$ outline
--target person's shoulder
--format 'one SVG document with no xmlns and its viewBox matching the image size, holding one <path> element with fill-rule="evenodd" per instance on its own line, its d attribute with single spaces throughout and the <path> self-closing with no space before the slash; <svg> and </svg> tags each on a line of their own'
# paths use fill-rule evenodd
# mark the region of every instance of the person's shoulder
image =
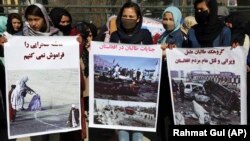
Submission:
<svg viewBox="0 0 250 141">
<path fill-rule="evenodd" d="M 112 31 L 111 36 L 113 36 L 118 35 L 118 31 L 117 30 L 113 32 Z"/>
<path fill-rule="evenodd" d="M 111 33 L 110 38 L 110 42 L 118 42 L 120 39 L 118 33 L 118 31 L 115 31 Z"/>
<path fill-rule="evenodd" d="M 62 31 L 58 30 L 58 31 L 51 35 L 52 36 L 64 36 Z"/>
<path fill-rule="evenodd" d="M 221 33 L 223 35 L 228 35 L 226 34 L 231 35 L 231 32 L 230 28 L 225 25 L 222 30 Z"/>
<path fill-rule="evenodd" d="M 113 32 L 112 32 L 110 36 L 110 39 L 111 43 L 114 39 L 119 39 L 118 32 L 119 31 L 115 31 Z"/>
<path fill-rule="evenodd" d="M 16 36 L 24 36 L 24 34 L 23 30 L 20 31 L 14 34 Z"/>
<path fill-rule="evenodd" d="M 222 30 L 224 32 L 230 32 L 231 31 L 230 28 L 225 25 Z"/>
<path fill-rule="evenodd" d="M 145 35 L 151 35 L 151 32 L 147 29 L 141 29 L 140 32 L 141 32 Z"/>
<path fill-rule="evenodd" d="M 193 31 L 195 30 L 196 26 L 192 26 L 188 31 L 188 32 Z"/>
<path fill-rule="evenodd" d="M 195 36 L 195 29 L 196 28 L 192 27 L 188 30 L 187 34 L 188 38 L 190 36 Z"/>
<path fill-rule="evenodd" d="M 173 34 L 179 36 L 181 35 L 182 36 L 186 33 L 183 33 L 181 29 L 178 29 L 174 31 Z"/>
</svg>

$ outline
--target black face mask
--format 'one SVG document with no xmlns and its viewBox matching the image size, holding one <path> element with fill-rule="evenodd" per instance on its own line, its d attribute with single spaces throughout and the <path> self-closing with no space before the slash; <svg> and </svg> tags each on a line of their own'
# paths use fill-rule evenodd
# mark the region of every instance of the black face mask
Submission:
<svg viewBox="0 0 250 141">
<path fill-rule="evenodd" d="M 196 12 L 195 13 L 195 18 L 198 24 L 203 24 L 203 25 L 207 23 L 208 21 L 208 19 L 209 15 L 208 10 L 204 10 L 206 11 Z"/>
<path fill-rule="evenodd" d="M 68 35 L 70 33 L 71 29 L 72 28 L 70 24 L 65 26 L 59 25 L 59 27 L 58 27 L 60 31 L 62 31 L 64 35 Z"/>
</svg>

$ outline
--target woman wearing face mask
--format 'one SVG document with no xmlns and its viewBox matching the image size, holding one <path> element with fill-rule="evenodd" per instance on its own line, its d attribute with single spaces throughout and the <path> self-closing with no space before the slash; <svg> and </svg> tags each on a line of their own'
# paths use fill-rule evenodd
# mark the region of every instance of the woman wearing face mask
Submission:
<svg viewBox="0 0 250 141">
<path fill-rule="evenodd" d="M 196 48 L 199 47 L 213 47 L 226 46 L 230 46 L 231 38 L 231 32 L 229 28 L 220 20 L 219 21 L 217 13 L 218 9 L 218 8 L 216 0 L 197 0 L 194 2 L 195 14 L 195 18 L 198 24 L 197 24 L 190 29 L 188 33 L 188 47 Z"/>
<path fill-rule="evenodd" d="M 165 9 L 162 15 L 162 23 L 165 30 L 158 41 L 159 45 L 160 43 L 163 50 L 163 58 L 161 78 L 160 91 L 159 106 L 157 128 L 157 134 L 161 140 L 165 141 L 166 140 L 167 140 L 166 130 L 168 126 L 164 126 L 166 125 L 173 124 L 173 119 L 171 99 L 171 95 L 169 95 L 170 91 L 170 88 L 165 86 L 169 86 L 168 73 L 167 69 L 167 65 L 165 57 L 165 52 L 166 48 L 181 47 L 182 47 L 184 41 L 184 37 L 180 29 L 181 25 L 180 21 L 181 23 L 182 16 L 181 12 L 178 8 L 174 6 L 170 6 Z"/>
<path fill-rule="evenodd" d="M 180 22 L 181 22 L 182 15 L 180 10 L 177 7 L 171 6 L 167 8 L 166 8 L 163 13 L 162 16 L 162 22 L 164 29 L 165 27 L 165 32 L 161 35 L 159 40 L 157 41 L 163 46 L 161 46 L 163 50 L 164 50 L 169 47 L 171 48 L 174 47 L 182 47 L 184 39 L 180 28 L 181 26 Z"/>
<path fill-rule="evenodd" d="M 250 83 L 250 50 L 247 48 L 249 48 L 250 44 L 249 36 L 247 34 L 245 29 L 246 23 L 245 19 L 244 21 L 244 16 L 239 13 L 233 13 L 229 15 L 225 18 L 226 25 L 231 29 L 232 37 L 231 43 L 233 48 L 234 47 L 241 46 L 247 49 L 248 49 L 247 63 L 247 87 L 249 87 Z M 247 93 L 247 102 L 250 101 L 250 91 L 248 88 Z M 249 119 L 250 115 L 249 109 L 248 108 L 247 116 L 248 118 L 246 119 Z M 250 105 L 250 103 L 248 102 L 248 106 L 246 107 L 249 107 Z M 250 120 L 248 120 L 248 125 L 250 121 Z"/>
<path fill-rule="evenodd" d="M 118 42 L 122 43 L 137 44 L 152 44 L 152 40 L 151 33 L 146 29 L 141 29 L 142 23 L 142 18 L 141 12 L 139 7 L 136 3 L 130 2 L 128 2 L 124 4 L 119 13 L 117 17 L 116 22 L 117 30 L 111 34 L 110 41 L 110 42 L 114 42 L 118 43 Z"/>
<path fill-rule="evenodd" d="M 127 2 L 121 8 L 116 20 L 117 30 L 111 34 L 110 41 L 110 42 L 134 44 L 152 44 L 152 37 L 150 32 L 146 29 L 141 29 L 142 23 L 142 15 L 140 9 L 140 7 L 135 3 L 131 2 Z M 132 141 L 142 141 L 143 139 L 143 132 L 133 131 L 120 130 L 119 132 L 118 130 L 118 135 L 119 141 L 129 141 L 129 134 L 132 134 Z"/>
<path fill-rule="evenodd" d="M 49 15 L 55 27 L 59 29 L 59 30 L 64 33 L 63 34 L 64 36 L 68 36 L 70 33 L 72 29 L 71 22 L 72 24 L 72 18 L 69 12 L 65 9 L 57 7 L 56 7 L 51 10 Z"/>
</svg>

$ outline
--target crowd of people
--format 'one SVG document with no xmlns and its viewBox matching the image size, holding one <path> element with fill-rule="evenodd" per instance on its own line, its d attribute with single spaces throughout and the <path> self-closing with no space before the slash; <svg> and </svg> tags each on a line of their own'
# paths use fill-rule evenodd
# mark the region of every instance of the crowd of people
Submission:
<svg viewBox="0 0 250 141">
<path fill-rule="evenodd" d="M 0 24 L 1 33 L 5 32 L 0 38 L 0 54 L 3 58 L 4 43 L 8 42 L 4 34 L 10 34 L 16 36 L 78 36 L 79 48 L 80 52 L 79 56 L 81 69 L 81 107 L 82 115 L 81 119 L 82 125 L 82 130 L 69 133 L 60 133 L 61 141 L 71 140 L 78 141 L 83 140 L 87 136 L 86 132 L 85 111 L 88 111 L 88 75 L 89 50 L 91 41 L 97 41 L 132 44 L 153 44 L 152 36 L 149 30 L 141 28 L 142 26 L 143 15 L 138 4 L 128 1 L 121 8 L 117 16 L 112 16 L 104 25 L 103 29 L 98 31 L 96 26 L 92 23 L 82 21 L 75 24 L 72 23 L 74 17 L 64 8 L 54 8 L 48 13 L 43 5 L 38 3 L 32 4 L 27 7 L 24 14 L 24 19 L 17 13 L 12 13 L 7 16 L 0 16 Z M 179 48 L 183 47 L 190 48 L 221 47 L 234 47 L 242 46 L 249 49 L 249 36 L 250 32 L 246 29 L 246 25 L 250 25 L 242 17 L 239 13 L 231 13 L 222 20 L 218 15 L 218 5 L 216 0 L 194 0 L 194 7 L 195 11 L 194 16 L 190 15 L 186 17 L 183 17 L 180 9 L 175 6 L 169 6 L 163 11 L 161 21 L 165 30 L 159 38 L 157 44 L 160 44 L 163 51 L 163 56 L 167 48 Z M 160 141 L 164 141 L 168 140 L 168 125 L 174 124 L 170 93 L 169 83 L 166 56 L 163 57 L 162 61 L 161 82 L 160 89 L 157 128 L 156 134 Z M 143 141 L 143 132 L 137 131 L 118 130 L 117 133 L 119 141 Z M 4 101 L 6 92 L 4 63 L 0 60 L 0 86 L 2 95 Z M 247 61 L 247 78 L 248 76 L 247 87 L 250 83 L 250 57 L 248 54 Z M 4 102 L 3 106 L 6 106 L 6 102 Z M 129 139 L 131 135 L 132 139 Z"/>
</svg>

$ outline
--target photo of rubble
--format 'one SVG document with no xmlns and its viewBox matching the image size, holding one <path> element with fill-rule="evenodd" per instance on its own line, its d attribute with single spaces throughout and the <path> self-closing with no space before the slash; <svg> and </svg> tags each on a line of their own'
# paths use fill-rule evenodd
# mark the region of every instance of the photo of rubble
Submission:
<svg viewBox="0 0 250 141">
<path fill-rule="evenodd" d="M 110 100 L 96 99 L 95 98 L 94 107 L 94 123 L 96 124 L 111 125 L 139 127 L 153 128 L 155 127 L 156 119 L 156 103 L 148 103 L 128 102 L 123 102 Z"/>
<path fill-rule="evenodd" d="M 188 72 L 173 70 L 170 71 L 171 75 L 172 97 L 176 125 L 194 125 L 198 124 L 219 125 L 237 125 L 241 123 L 241 112 L 240 89 L 240 76 L 232 72 L 218 72 L 216 73 L 208 71 L 192 71 Z"/>
</svg>

